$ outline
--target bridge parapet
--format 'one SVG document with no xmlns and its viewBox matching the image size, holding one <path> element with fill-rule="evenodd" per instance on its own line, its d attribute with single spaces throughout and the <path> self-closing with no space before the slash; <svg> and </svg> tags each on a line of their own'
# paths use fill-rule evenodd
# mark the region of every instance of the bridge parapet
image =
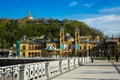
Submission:
<svg viewBox="0 0 120 80">
<path fill-rule="evenodd" d="M 66 72 L 74 69 L 80 66 L 79 63 L 86 64 L 84 63 L 88 63 L 88 60 L 86 60 L 86 57 L 79 57 L 77 58 L 72 58 L 62 59 L 54 61 L 37 62 L 33 63 L 29 63 L 16 65 L 8 66 L 0 67 L 0 80 L 9 80 L 7 79 L 12 80 L 44 80 L 51 79 L 57 76 Z"/>
<path fill-rule="evenodd" d="M 19 80 L 20 78 L 19 71 L 20 73 L 20 66 L 22 65 L 12 65 L 14 66 L 10 66 L 0 67 L 0 80 Z"/>
</svg>

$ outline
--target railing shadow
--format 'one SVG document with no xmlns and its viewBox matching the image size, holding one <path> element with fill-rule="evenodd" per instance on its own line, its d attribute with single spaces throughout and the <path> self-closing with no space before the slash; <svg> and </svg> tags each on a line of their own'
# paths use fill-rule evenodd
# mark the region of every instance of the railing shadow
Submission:
<svg viewBox="0 0 120 80">
<path fill-rule="evenodd" d="M 86 64 L 82 66 L 102 66 L 100 67 L 105 66 L 113 66 L 120 75 L 120 64 L 116 64 L 114 63 L 116 62 L 112 61 L 108 63 L 113 63 L 111 64 L 104 64 L 106 63 L 102 64 Z M 118 69 L 118 67 L 119 67 L 119 68 Z"/>
</svg>

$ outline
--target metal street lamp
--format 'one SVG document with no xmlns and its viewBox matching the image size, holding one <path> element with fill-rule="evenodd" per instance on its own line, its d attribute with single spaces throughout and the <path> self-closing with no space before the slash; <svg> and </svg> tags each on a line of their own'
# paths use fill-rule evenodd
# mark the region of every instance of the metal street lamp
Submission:
<svg viewBox="0 0 120 80">
<path fill-rule="evenodd" d="M 87 39 L 87 57 L 89 57 L 89 48 L 88 43 L 89 39 Z"/>
<path fill-rule="evenodd" d="M 87 39 L 87 60 L 89 63 L 89 47 L 88 43 L 89 39 Z"/>
<path fill-rule="evenodd" d="M 99 55 L 101 59 L 101 49 L 99 49 Z"/>
</svg>

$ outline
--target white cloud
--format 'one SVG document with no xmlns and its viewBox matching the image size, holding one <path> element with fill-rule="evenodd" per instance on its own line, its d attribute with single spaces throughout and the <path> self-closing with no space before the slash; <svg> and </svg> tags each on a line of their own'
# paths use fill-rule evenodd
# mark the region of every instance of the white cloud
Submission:
<svg viewBox="0 0 120 80">
<path fill-rule="evenodd" d="M 107 15 L 105 16 L 98 17 L 92 18 L 88 18 L 90 19 L 81 20 L 84 22 L 88 25 L 97 29 L 102 30 L 100 31 L 104 32 L 105 35 L 111 35 L 109 36 L 113 35 L 117 35 L 120 34 L 120 15 Z"/>
<path fill-rule="evenodd" d="M 87 8 L 88 8 L 92 6 L 94 4 L 92 3 L 89 4 L 87 3 L 82 5 Z"/>
<path fill-rule="evenodd" d="M 69 4 L 70 7 L 75 6 L 78 4 L 76 1 L 74 1 Z"/>
<path fill-rule="evenodd" d="M 118 7 L 108 8 L 104 8 L 98 11 L 101 12 L 120 12 L 120 6 Z"/>
</svg>

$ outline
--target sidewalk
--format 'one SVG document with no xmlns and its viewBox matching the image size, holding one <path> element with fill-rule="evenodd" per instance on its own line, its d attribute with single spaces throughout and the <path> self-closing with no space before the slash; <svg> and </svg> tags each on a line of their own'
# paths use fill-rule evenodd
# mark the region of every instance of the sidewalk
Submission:
<svg viewBox="0 0 120 80">
<path fill-rule="evenodd" d="M 95 61 L 93 62 L 95 63 L 90 63 L 83 66 L 80 66 L 80 67 L 69 72 L 63 74 L 51 80 L 120 80 L 120 62 L 117 63 L 113 61 L 109 62 L 107 61 L 97 60 Z"/>
</svg>

